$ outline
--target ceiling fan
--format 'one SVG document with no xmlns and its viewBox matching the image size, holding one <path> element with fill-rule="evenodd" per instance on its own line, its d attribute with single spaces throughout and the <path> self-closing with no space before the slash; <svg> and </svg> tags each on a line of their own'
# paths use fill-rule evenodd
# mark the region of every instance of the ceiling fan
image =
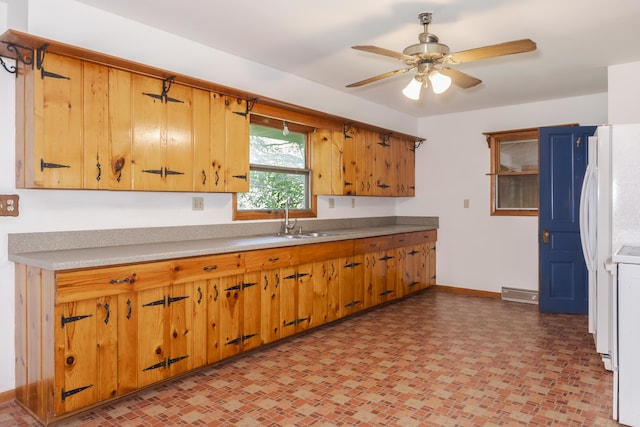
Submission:
<svg viewBox="0 0 640 427">
<path fill-rule="evenodd" d="M 432 12 L 419 13 L 418 18 L 424 29 L 419 35 L 419 43 L 411 45 L 405 48 L 402 53 L 370 45 L 351 46 L 355 49 L 389 57 L 403 61 L 407 67 L 384 73 L 358 82 L 347 85 L 348 88 L 363 86 L 398 74 L 402 74 L 416 69 L 417 73 L 407 87 L 402 92 L 411 99 L 419 99 L 421 89 L 430 82 L 435 93 L 441 93 L 447 90 L 452 83 L 461 88 L 470 88 L 480 84 L 481 80 L 448 66 L 490 58 L 532 51 L 536 49 L 536 43 L 529 39 L 523 39 L 471 49 L 454 53 L 449 53 L 449 47 L 439 42 L 439 38 L 435 35 L 428 32 L 428 27 L 432 19 Z"/>
</svg>

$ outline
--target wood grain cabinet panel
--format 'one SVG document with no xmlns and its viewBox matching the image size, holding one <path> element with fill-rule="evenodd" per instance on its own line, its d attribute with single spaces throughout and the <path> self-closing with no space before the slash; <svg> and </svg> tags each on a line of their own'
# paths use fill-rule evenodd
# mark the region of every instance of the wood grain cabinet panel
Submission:
<svg viewBox="0 0 640 427">
<path fill-rule="evenodd" d="M 17 188 L 49 188 L 78 189 L 83 187 L 83 68 L 82 61 L 47 52 L 40 67 L 23 67 L 17 77 L 17 96 L 22 99 L 17 105 L 23 105 L 24 109 L 17 114 L 17 158 L 22 160 L 23 164 L 19 161 L 16 169 L 17 175 L 16 184 Z"/>
<path fill-rule="evenodd" d="M 435 230 L 350 240 L 115 266 L 55 272 L 16 264 L 16 397 L 45 425 L 91 406 L 221 360 L 411 293 L 435 283 Z"/>
</svg>

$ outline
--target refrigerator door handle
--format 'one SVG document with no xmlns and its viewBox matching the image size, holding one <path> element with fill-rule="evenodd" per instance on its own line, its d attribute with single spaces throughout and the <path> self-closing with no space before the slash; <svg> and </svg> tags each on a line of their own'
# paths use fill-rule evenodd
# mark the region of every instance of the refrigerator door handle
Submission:
<svg viewBox="0 0 640 427">
<path fill-rule="evenodd" d="M 594 227 L 590 225 L 596 222 L 593 217 L 592 205 L 597 201 L 591 199 L 594 193 L 592 189 L 596 184 L 597 174 L 597 169 L 593 164 L 589 164 L 586 170 L 581 191 L 580 204 L 580 213 L 579 218 L 581 245 L 588 270 L 592 271 L 596 269 L 595 252 L 596 248 L 592 247 L 595 242 Z"/>
</svg>

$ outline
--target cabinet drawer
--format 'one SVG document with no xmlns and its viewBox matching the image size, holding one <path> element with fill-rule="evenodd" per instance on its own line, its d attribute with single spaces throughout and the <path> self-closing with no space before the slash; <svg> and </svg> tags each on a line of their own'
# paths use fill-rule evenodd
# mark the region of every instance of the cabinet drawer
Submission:
<svg viewBox="0 0 640 427">
<path fill-rule="evenodd" d="M 299 247 L 295 246 L 296 247 L 279 248 L 251 251 L 245 253 L 245 267 L 247 272 L 266 270 L 298 264 L 298 255 Z"/>
<path fill-rule="evenodd" d="M 392 248 L 398 245 L 397 244 L 394 238 L 394 235 L 390 235 L 388 236 L 383 236 L 359 239 L 354 241 L 354 254 L 361 254 L 371 252 L 375 252 Z"/>
<path fill-rule="evenodd" d="M 350 257 L 353 253 L 353 240 L 346 240 L 344 241 L 321 243 L 300 246 L 299 251 L 299 262 L 300 264 L 344 257 Z"/>
<path fill-rule="evenodd" d="M 123 266 L 90 269 L 67 272 L 60 272 L 56 274 L 57 291 L 56 296 L 58 304 L 68 302 L 113 295 L 146 289 L 169 285 L 172 277 L 171 262 L 167 261 Z"/>
<path fill-rule="evenodd" d="M 223 254 L 199 257 L 179 259 L 171 261 L 172 283 L 181 283 L 198 280 L 203 280 L 231 275 L 240 274 L 244 273 L 244 257 L 242 253 L 231 253 L 227 254 Z"/>
<path fill-rule="evenodd" d="M 425 231 L 412 233 L 413 244 L 418 244 L 428 242 L 435 242 L 437 239 L 437 231 L 435 230 L 429 230 Z"/>
</svg>

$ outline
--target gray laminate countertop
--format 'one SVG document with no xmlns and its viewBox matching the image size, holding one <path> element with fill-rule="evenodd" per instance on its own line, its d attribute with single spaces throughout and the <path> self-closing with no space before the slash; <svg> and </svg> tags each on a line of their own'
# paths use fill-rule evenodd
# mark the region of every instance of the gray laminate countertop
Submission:
<svg viewBox="0 0 640 427">
<path fill-rule="evenodd" d="M 250 234 L 193 238 L 185 228 L 182 239 L 173 237 L 166 241 L 158 241 L 156 237 L 138 237 L 126 243 L 104 245 L 104 239 L 96 239 L 101 233 L 118 234 L 112 230 L 96 230 L 93 240 L 103 242 L 102 245 L 93 245 L 83 240 L 91 237 L 91 231 L 85 231 L 83 236 L 70 238 L 68 234 L 60 233 L 58 239 L 64 242 L 75 239 L 77 243 L 68 242 L 57 247 L 43 243 L 39 246 L 19 239 L 28 239 L 41 233 L 17 236 L 12 240 L 10 234 L 9 261 L 49 270 L 67 270 L 172 259 L 270 248 L 294 246 L 325 242 L 363 238 L 408 232 L 413 232 L 437 229 L 437 218 L 434 224 L 429 225 L 429 221 L 396 221 L 382 221 L 378 224 L 369 222 L 364 225 L 356 222 L 347 228 L 327 228 L 328 223 L 319 229 L 330 234 L 325 236 L 294 239 L 276 235 L 277 231 L 266 234 Z M 402 222 L 415 222 L 415 224 L 406 224 Z M 45 243 L 47 238 L 38 240 Z M 56 237 L 54 236 L 37 236 L 41 237 Z"/>
</svg>

